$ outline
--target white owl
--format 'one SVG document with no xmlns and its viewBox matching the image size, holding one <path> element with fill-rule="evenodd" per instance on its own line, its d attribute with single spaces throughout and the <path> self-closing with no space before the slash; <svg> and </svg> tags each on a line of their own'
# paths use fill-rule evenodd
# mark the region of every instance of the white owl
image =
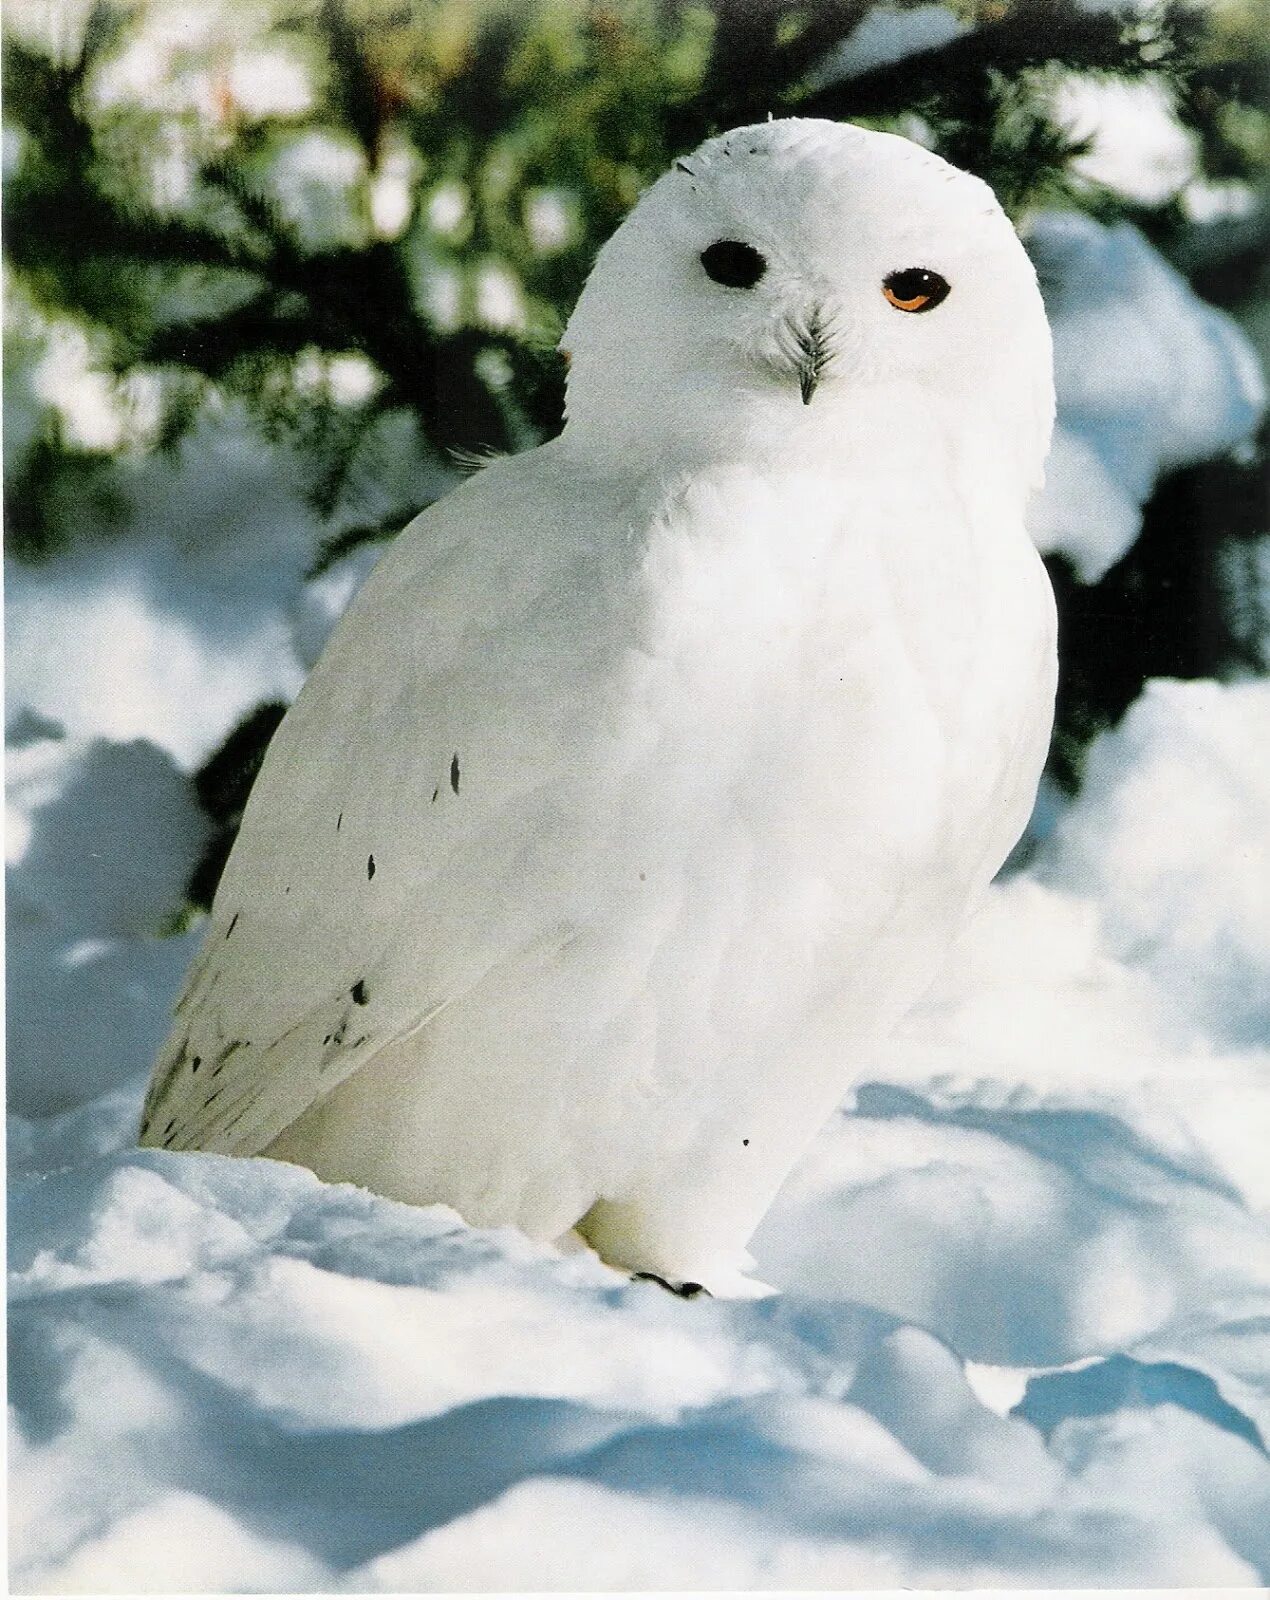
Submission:
<svg viewBox="0 0 1270 1600">
<path fill-rule="evenodd" d="M 545 1241 L 577 1232 L 609 1263 L 685 1286 L 740 1293 L 746 1244 L 793 1162 L 936 970 L 954 934 L 1024 827 L 1048 744 L 1055 682 L 1053 597 L 1023 519 L 1047 449 L 1053 411 L 1050 340 L 1032 266 L 988 187 L 904 139 L 824 121 L 789 119 L 735 130 L 709 141 L 655 183 L 601 252 L 568 326 L 568 422 L 557 440 L 484 469 L 403 531 L 356 597 L 270 747 L 145 1105 L 144 1144 L 281 1158 L 411 1203 L 447 1202 L 474 1225 L 512 1224 Z"/>
</svg>

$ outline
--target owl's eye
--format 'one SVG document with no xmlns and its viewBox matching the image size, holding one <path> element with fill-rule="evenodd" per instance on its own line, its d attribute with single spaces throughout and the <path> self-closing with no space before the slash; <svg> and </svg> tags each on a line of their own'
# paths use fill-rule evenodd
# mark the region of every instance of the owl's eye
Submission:
<svg viewBox="0 0 1270 1600">
<path fill-rule="evenodd" d="M 700 255 L 701 263 L 708 276 L 715 282 L 728 287 L 749 289 L 757 283 L 767 271 L 767 261 L 759 251 L 747 243 L 733 240 L 720 240 L 707 247 Z"/>
<path fill-rule="evenodd" d="M 884 280 L 882 292 L 889 304 L 901 311 L 913 313 L 932 310 L 946 298 L 950 291 L 950 285 L 940 274 L 924 268 L 910 268 L 893 272 Z"/>
</svg>

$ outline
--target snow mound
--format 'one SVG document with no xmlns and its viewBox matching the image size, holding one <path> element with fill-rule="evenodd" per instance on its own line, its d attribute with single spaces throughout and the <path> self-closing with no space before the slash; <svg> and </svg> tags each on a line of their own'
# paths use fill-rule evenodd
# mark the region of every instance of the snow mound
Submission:
<svg viewBox="0 0 1270 1600">
<path fill-rule="evenodd" d="M 1099 1416 L 1108 1438 L 1090 1437 L 1089 1406 L 1074 1402 L 1069 1419 L 1000 1418 L 975 1399 L 958 1358 L 938 1337 L 856 1304 L 797 1296 L 766 1302 L 685 1304 L 578 1257 L 561 1258 L 508 1235 L 472 1233 L 447 1211 L 404 1208 L 270 1163 L 118 1152 L 60 1179 L 52 1209 L 45 1175 L 19 1176 L 14 1210 L 15 1582 L 49 1591 L 76 1584 L 170 1590 L 174 1572 L 201 1589 L 232 1581 L 248 1588 L 475 1589 L 690 1587 L 695 1583 L 967 1583 L 1252 1581 L 1261 1557 L 1254 1507 L 1270 1489 L 1270 1468 L 1247 1432 L 1187 1410 L 1184 1459 L 1234 1488 L 1217 1521 L 1190 1503 L 1166 1515 L 1139 1460 L 1127 1488 L 1116 1475 L 1124 1408 Z M 190 1532 L 220 1527 L 226 1536 L 191 1569 Z M 1145 1409 L 1151 1426 L 1176 1426 L 1167 1384 Z M 613 1536 L 592 1540 L 593 1514 Z"/>
<path fill-rule="evenodd" d="M 1148 970 L 1184 1011 L 1195 1014 L 1213 1035 L 1236 1045 L 1270 1040 L 1270 682 L 1263 680 L 1222 687 L 1210 682 L 1153 681 L 1117 728 L 1096 740 L 1088 753 L 1080 805 L 1059 825 L 1044 875 L 1048 882 L 1099 901 L 1108 943 L 1118 956 Z"/>
<path fill-rule="evenodd" d="M 334 530 L 322 527 L 307 504 L 296 459 L 266 441 L 236 409 L 212 410 L 173 453 L 118 461 L 111 484 L 125 511 L 126 529 L 87 524 L 84 535 L 37 565 L 6 561 L 6 722 L 34 716 L 74 736 L 151 740 L 187 771 L 204 761 L 238 719 L 265 700 L 292 700 L 326 635 L 378 548 L 361 549 L 313 586 L 305 577 L 321 544 Z M 456 472 L 427 459 L 409 419 L 394 413 L 369 433 L 357 458 L 353 495 L 359 526 L 410 514 L 455 482 Z"/>
<path fill-rule="evenodd" d="M 97 940 L 111 981 L 63 996 L 24 1114 L 10 1117 L 12 1582 L 28 1592 L 361 1591 L 1251 1584 L 1270 1576 L 1270 1260 L 1264 1143 L 1270 1052 L 1251 1038 L 1270 960 L 1238 851 L 1265 839 L 1265 685 L 1159 684 L 1091 752 L 1087 784 L 1026 871 L 994 888 L 941 981 L 803 1160 L 753 1244 L 759 1273 L 784 1289 L 767 1301 L 683 1301 L 603 1267 L 589 1252 L 561 1255 L 508 1230 L 477 1232 L 444 1207 L 409 1208 L 278 1163 L 136 1150 L 133 1140 L 149 1033 L 161 1025 L 187 949 L 150 936 L 198 839 L 183 778 L 154 747 L 59 739 L 30 719 L 15 761 L 16 807 L 29 832 L 13 873 L 21 916 L 43 920 L 45 952 Z M 108 1006 L 111 990 L 123 1042 L 112 1074 L 78 1018 Z M 150 879 L 134 867 L 154 827 L 171 842 Z M 94 866 L 93 838 L 130 845 Z M 160 976 L 148 963 L 156 948 L 176 956 Z M 90 890 L 79 901 L 65 889 L 79 870 Z M 18 992 L 19 1025 L 36 1002 Z"/>
<path fill-rule="evenodd" d="M 1030 525 L 1041 550 L 1065 554 L 1083 581 L 1095 582 L 1128 550 L 1139 532 L 1142 507 L 1160 473 L 1204 460 L 1247 439 L 1265 406 L 1265 382 L 1251 345 L 1229 316 L 1202 302 L 1131 224 L 1108 227 L 1080 213 L 1049 212 L 1034 218 L 1025 241 L 1038 270 L 1054 340 L 1058 422 L 1044 489 L 1031 510 Z"/>
<path fill-rule="evenodd" d="M 144 739 L 122 744 L 99 738 L 67 738 L 56 725 L 27 718 L 10 725 L 7 812 L 8 887 L 6 900 L 8 1025 L 7 1076 L 9 1105 L 27 1114 L 44 1114 L 76 1105 L 145 1069 L 165 1035 L 170 1004 L 197 940 L 155 937 L 182 904 L 186 880 L 207 836 L 208 823 L 187 780 L 164 751 Z"/>
<path fill-rule="evenodd" d="M 57 722 L 70 734 L 153 740 L 187 768 L 204 759 L 236 719 L 264 699 L 294 697 L 304 676 L 292 648 L 287 603 L 300 585 L 318 536 L 282 457 L 234 422 L 210 420 L 177 454 L 120 466 L 121 488 L 129 503 L 129 531 L 73 544 L 38 566 L 7 562 L 6 702 L 8 719 L 27 708 Z"/>
</svg>

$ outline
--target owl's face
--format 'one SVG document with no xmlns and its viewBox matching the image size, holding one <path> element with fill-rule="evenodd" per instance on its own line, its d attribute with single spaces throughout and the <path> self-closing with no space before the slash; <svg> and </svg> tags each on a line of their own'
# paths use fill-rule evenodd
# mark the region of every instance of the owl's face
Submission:
<svg viewBox="0 0 1270 1600">
<path fill-rule="evenodd" d="M 749 443 L 831 437 L 835 424 L 877 409 L 935 410 L 1009 432 L 1025 477 L 1035 477 L 1046 448 L 1053 405 L 1049 337 L 1033 269 L 988 187 L 903 139 L 831 123 L 793 119 L 734 130 L 680 161 L 652 188 L 602 252 L 561 344 L 571 353 L 569 421 L 602 426 L 612 438 L 623 433 L 715 441 L 730 426 Z"/>
</svg>

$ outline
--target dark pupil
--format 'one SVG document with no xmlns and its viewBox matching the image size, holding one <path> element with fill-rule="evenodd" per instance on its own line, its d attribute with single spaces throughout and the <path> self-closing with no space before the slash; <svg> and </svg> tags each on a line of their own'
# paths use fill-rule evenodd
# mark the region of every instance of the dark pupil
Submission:
<svg viewBox="0 0 1270 1600">
<path fill-rule="evenodd" d="M 763 255 L 751 245 L 739 241 L 723 240 L 712 244 L 703 251 L 700 258 L 705 271 L 712 280 L 724 286 L 749 289 L 760 280 L 766 271 L 767 263 Z"/>
<path fill-rule="evenodd" d="M 942 302 L 951 290 L 948 282 L 940 275 L 927 269 L 911 268 L 891 273 L 884 282 L 897 299 L 907 301 L 926 295 L 927 303 L 921 310 L 930 310 Z"/>
</svg>

